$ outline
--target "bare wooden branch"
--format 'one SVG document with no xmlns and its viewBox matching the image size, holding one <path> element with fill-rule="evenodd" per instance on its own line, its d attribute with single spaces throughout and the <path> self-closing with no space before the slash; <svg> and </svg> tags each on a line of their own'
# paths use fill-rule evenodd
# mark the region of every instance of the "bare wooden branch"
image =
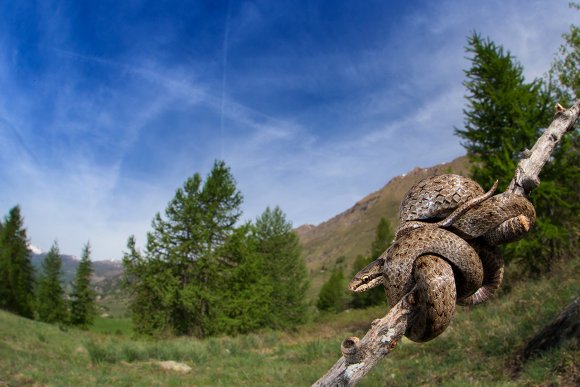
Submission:
<svg viewBox="0 0 580 387">
<path fill-rule="evenodd" d="M 343 355 L 327 373 L 312 386 L 353 386 L 374 367 L 376 363 L 394 349 L 405 332 L 408 326 L 411 326 L 416 316 L 414 307 L 415 301 L 415 288 L 405 296 L 382 318 L 374 320 L 371 327 L 361 341 L 355 337 L 346 338 L 340 347 Z"/>
<path fill-rule="evenodd" d="M 383 318 L 374 320 L 371 327 L 361 341 L 355 337 L 348 338 L 343 341 L 341 348 L 343 355 L 325 375 L 315 382 L 313 386 L 353 386 L 373 368 L 379 360 L 388 355 L 395 347 L 408 328 L 412 325 L 417 315 L 415 308 L 415 288 L 400 300 Z M 565 132 L 572 130 L 580 114 L 580 101 L 577 101 L 571 108 L 564 110 L 558 105 L 555 119 L 539 138 L 531 151 L 524 151 L 516 170 L 515 175 L 507 190 L 522 195 L 526 196 L 539 185 L 539 174 L 543 167 L 549 159 L 552 152 L 561 139 Z"/>
<path fill-rule="evenodd" d="M 558 103 L 557 113 L 553 121 L 536 142 L 531 151 L 527 150 L 524 151 L 516 169 L 515 175 L 506 191 L 515 193 L 526 196 L 540 184 L 539 174 L 546 163 L 549 159 L 551 154 L 566 132 L 572 130 L 580 114 L 580 99 L 570 108 L 564 111 Z"/>
</svg>

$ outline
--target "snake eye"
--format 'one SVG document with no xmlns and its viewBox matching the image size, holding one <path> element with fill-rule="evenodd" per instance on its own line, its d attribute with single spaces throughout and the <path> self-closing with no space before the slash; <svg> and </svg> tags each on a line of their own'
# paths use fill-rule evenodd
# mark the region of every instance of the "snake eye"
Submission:
<svg viewBox="0 0 580 387">
<path fill-rule="evenodd" d="M 362 281 L 365 283 L 368 283 L 370 278 L 368 277 L 370 276 L 366 275 L 362 277 Z"/>
</svg>

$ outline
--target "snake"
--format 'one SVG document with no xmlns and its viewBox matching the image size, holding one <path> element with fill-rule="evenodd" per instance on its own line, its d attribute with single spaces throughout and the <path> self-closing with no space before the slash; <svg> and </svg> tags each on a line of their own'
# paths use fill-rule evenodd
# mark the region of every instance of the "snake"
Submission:
<svg viewBox="0 0 580 387">
<path fill-rule="evenodd" d="M 454 173 L 428 177 L 418 182 L 404 196 L 399 209 L 399 222 L 393 242 L 381 256 L 357 273 L 349 283 L 349 289 L 356 292 L 364 291 L 383 284 L 389 302 L 393 305 L 414 289 L 418 314 L 405 333 L 409 339 L 418 342 L 429 341 L 441 334 L 449 326 L 455 311 L 455 305 L 476 305 L 487 301 L 501 285 L 504 267 L 503 260 L 497 249 L 497 245 L 517 240 L 527 233 L 535 221 L 535 209 L 526 197 L 508 192 L 494 195 L 498 182 L 487 192 L 476 182 L 469 178 Z"/>
</svg>

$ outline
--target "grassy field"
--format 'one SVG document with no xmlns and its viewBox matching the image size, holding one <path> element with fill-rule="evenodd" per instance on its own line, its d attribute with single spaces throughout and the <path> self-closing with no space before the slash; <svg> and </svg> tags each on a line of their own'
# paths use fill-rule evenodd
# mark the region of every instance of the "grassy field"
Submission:
<svg viewBox="0 0 580 387">
<path fill-rule="evenodd" d="M 293 385 L 309 385 L 318 379 L 340 356 L 340 342 L 347 336 L 364 334 L 371 321 L 385 313 L 379 307 L 362 311 L 349 311 L 336 315 L 319 316 L 296 332 L 266 332 L 235 337 L 211 338 L 203 341 L 186 338 L 162 340 L 134 338 L 127 320 L 99 319 L 91 331 L 62 330 L 58 327 L 24 319 L 0 311 L 0 385 L 170 385 L 222 386 Z M 510 374 L 509 364 L 518 348 L 538 330 L 553 319 L 565 305 L 580 294 L 579 273 L 579 259 L 565 264 L 548 277 L 538 280 L 518 283 L 488 304 L 477 308 L 459 309 L 451 326 L 444 334 L 429 343 L 418 344 L 405 340 L 365 378 L 360 386 L 396 385 L 576 385 L 580 380 L 578 344 L 571 343 L 527 363 L 517 377 Z M 192 370 L 187 373 L 164 370 L 158 365 L 160 360 L 173 360 L 187 364 Z"/>
<path fill-rule="evenodd" d="M 107 334 L 121 335 L 129 337 L 133 335 L 132 323 L 130 318 L 119 318 L 97 317 L 94 322 L 94 324 L 89 328 L 93 332 Z"/>
</svg>

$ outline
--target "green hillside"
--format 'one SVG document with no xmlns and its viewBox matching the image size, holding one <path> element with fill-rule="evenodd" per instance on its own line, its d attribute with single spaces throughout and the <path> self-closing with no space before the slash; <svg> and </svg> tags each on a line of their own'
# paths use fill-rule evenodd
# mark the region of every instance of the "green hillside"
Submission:
<svg viewBox="0 0 580 387">
<path fill-rule="evenodd" d="M 197 385 L 309 385 L 325 373 L 340 355 L 340 342 L 347 336 L 364 334 L 373 319 L 384 314 L 384 310 L 375 308 L 361 311 L 347 311 L 337 315 L 322 316 L 292 333 L 266 332 L 235 337 L 211 338 L 203 341 L 187 338 L 161 340 L 133 339 L 120 329 L 109 329 L 118 333 L 109 335 L 72 329 L 67 330 L 0 312 L 0 385 Z M 521 345 L 555 317 L 565 305 L 580 294 L 580 284 L 577 280 L 580 269 L 580 260 L 576 259 L 558 264 L 553 272 L 538 280 L 514 282 L 514 275 L 509 273 L 501 295 L 481 307 L 459 309 L 450 328 L 439 337 L 427 344 L 417 344 L 404 340 L 360 385 L 369 386 L 389 384 L 398 385 L 578 385 L 580 379 L 578 343 L 567 343 L 563 348 L 551 351 L 525 365 L 519 375 L 511 374 L 510 360 Z M 180 361 L 192 369 L 187 373 L 162 369 L 159 361 Z"/>
</svg>

